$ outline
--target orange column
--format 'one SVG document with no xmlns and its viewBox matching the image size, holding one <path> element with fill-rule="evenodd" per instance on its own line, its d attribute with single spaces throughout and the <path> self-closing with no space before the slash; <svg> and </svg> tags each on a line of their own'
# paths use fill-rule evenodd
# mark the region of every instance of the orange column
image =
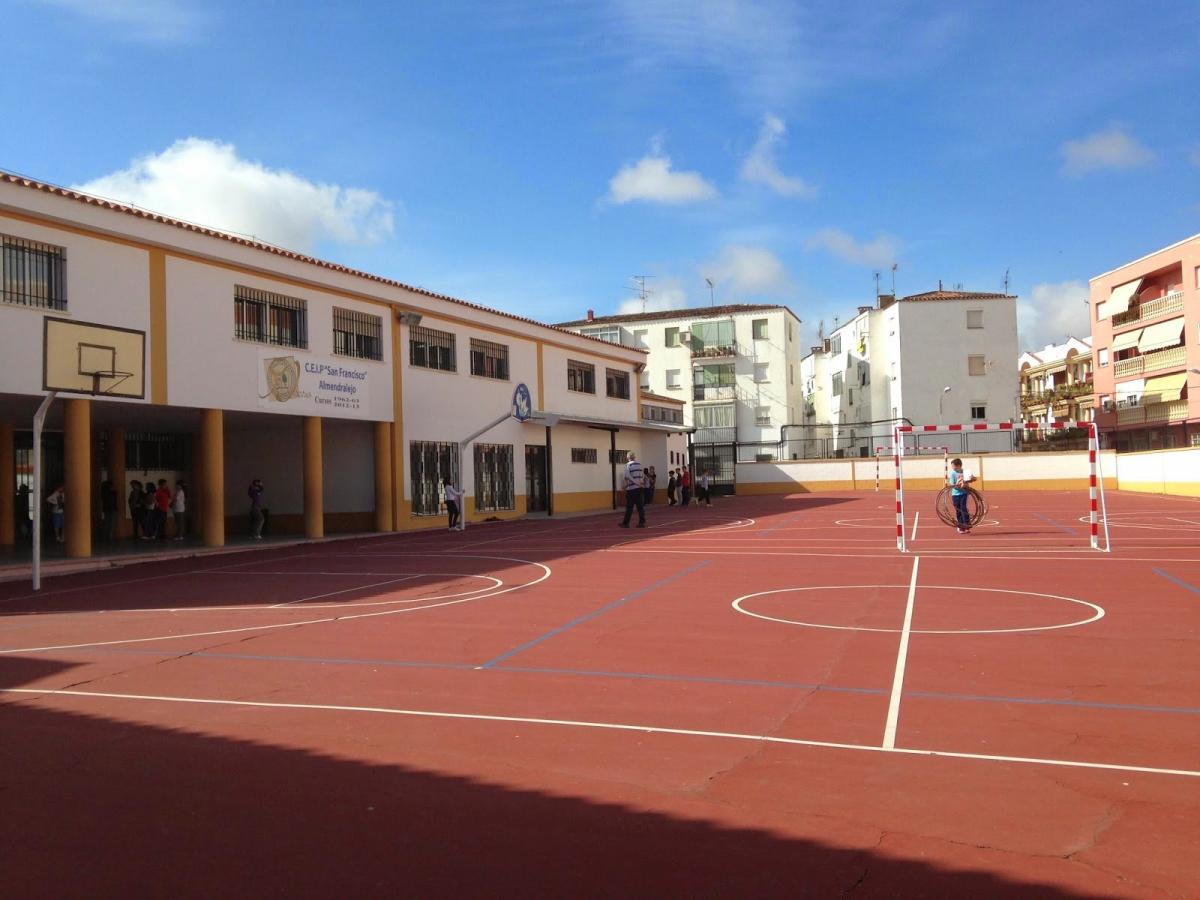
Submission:
<svg viewBox="0 0 1200 900">
<path fill-rule="evenodd" d="M 108 429 L 107 454 L 106 466 L 108 478 L 117 494 L 117 516 L 114 534 L 118 538 L 130 537 L 132 533 L 132 522 L 128 517 L 128 509 L 127 498 L 129 487 L 127 482 L 125 445 L 126 433 L 123 427 Z"/>
<path fill-rule="evenodd" d="M 323 498 L 322 421 L 320 417 L 313 416 L 304 418 L 303 431 L 303 484 L 305 536 L 310 539 L 324 537 Z"/>
<path fill-rule="evenodd" d="M 14 427 L 8 423 L 0 423 L 0 545 L 11 545 L 15 543 L 15 495 L 16 485 L 14 435 Z"/>
<path fill-rule="evenodd" d="M 90 399 L 71 398 L 64 401 L 64 427 L 65 513 L 64 535 L 67 555 L 71 557 L 90 557 L 92 553 L 92 493 Z"/>
<path fill-rule="evenodd" d="M 392 443 L 391 438 L 392 426 L 391 422 L 375 422 L 374 458 L 375 478 L 375 530 L 382 532 L 392 531 L 394 527 L 392 483 Z"/>
<path fill-rule="evenodd" d="M 205 546 L 220 547 L 225 545 L 223 418 L 222 409 L 206 409 L 201 411 L 200 454 L 200 482 L 199 486 L 200 504 L 203 512 L 202 533 Z"/>
</svg>

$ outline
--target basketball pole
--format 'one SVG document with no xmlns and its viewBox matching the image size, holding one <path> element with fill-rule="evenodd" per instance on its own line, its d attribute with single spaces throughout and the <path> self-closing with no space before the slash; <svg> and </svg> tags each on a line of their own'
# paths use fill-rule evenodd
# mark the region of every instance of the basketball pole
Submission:
<svg viewBox="0 0 1200 900">
<path fill-rule="evenodd" d="M 32 556 L 32 589 L 39 592 L 41 585 L 42 495 L 42 435 L 45 417 L 57 395 L 57 391 L 50 391 L 43 400 L 34 416 L 33 429 L 33 480 L 32 493 L 33 515 Z"/>
</svg>

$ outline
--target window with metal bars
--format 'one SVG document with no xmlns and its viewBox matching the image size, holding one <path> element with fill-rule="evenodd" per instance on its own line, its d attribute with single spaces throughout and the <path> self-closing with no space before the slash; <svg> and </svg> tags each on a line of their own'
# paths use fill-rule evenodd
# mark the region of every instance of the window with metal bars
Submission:
<svg viewBox="0 0 1200 900">
<path fill-rule="evenodd" d="M 364 359 L 383 360 L 382 341 L 382 318 L 375 315 L 333 307 L 333 349 L 335 354 Z"/>
<path fill-rule="evenodd" d="M 609 454 L 609 458 L 610 464 L 624 464 L 628 462 L 628 449 L 618 449 L 620 448 L 614 450 L 610 449 Z"/>
<path fill-rule="evenodd" d="M 410 328 L 410 364 L 413 366 L 452 372 L 457 372 L 455 335 L 453 333 L 425 327 L 415 326 Z"/>
<path fill-rule="evenodd" d="M 606 393 L 608 397 L 622 399 L 628 399 L 630 396 L 630 382 L 629 373 L 609 368 L 606 371 Z"/>
<path fill-rule="evenodd" d="M 304 349 L 308 348 L 307 327 L 307 302 L 303 299 L 235 285 L 235 336 L 240 339 Z"/>
<path fill-rule="evenodd" d="M 14 237 L 4 236 L 0 238 L 0 297 L 7 303 L 47 309 L 67 310 L 66 286 L 66 252 L 63 248 Z"/>
<path fill-rule="evenodd" d="M 515 508 L 514 487 L 513 446 L 500 444 L 474 444 L 475 510 L 483 511 L 511 510 Z"/>
<path fill-rule="evenodd" d="M 470 354 L 471 374 L 478 376 L 502 380 L 509 380 L 509 349 L 507 345 L 472 338 L 470 344 Z"/>
<path fill-rule="evenodd" d="M 595 365 L 573 360 L 568 360 L 568 390 L 595 394 Z"/>
<path fill-rule="evenodd" d="M 571 463 L 578 463 L 593 464 L 597 463 L 597 450 L 594 448 L 571 448 Z"/>
<path fill-rule="evenodd" d="M 410 441 L 410 466 L 412 513 L 416 516 L 434 516 L 439 514 L 444 497 L 444 478 L 450 478 L 453 483 L 457 483 L 459 467 L 458 448 L 457 443 L 443 442 Z"/>
</svg>

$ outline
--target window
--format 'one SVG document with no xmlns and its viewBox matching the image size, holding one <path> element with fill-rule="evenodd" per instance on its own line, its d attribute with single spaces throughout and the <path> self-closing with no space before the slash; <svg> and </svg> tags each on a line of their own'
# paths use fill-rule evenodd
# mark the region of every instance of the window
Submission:
<svg viewBox="0 0 1200 900">
<path fill-rule="evenodd" d="M 382 360 L 382 318 L 379 316 L 333 307 L 333 349 L 335 354 L 365 359 Z"/>
<path fill-rule="evenodd" d="M 867 386 L 870 381 L 870 369 L 868 363 L 860 361 L 858 364 L 859 382 L 859 386 Z"/>
<path fill-rule="evenodd" d="M 410 365 L 419 367 L 452 372 L 457 372 L 455 335 L 452 333 L 418 326 L 410 327 Z"/>
<path fill-rule="evenodd" d="M 758 406 L 755 411 L 756 419 L 756 425 L 761 426 L 771 426 L 771 421 L 770 406 Z"/>
<path fill-rule="evenodd" d="M 606 395 L 611 398 L 628 399 L 630 395 L 629 380 L 629 373 L 612 369 L 606 369 Z"/>
<path fill-rule="evenodd" d="M 752 320 L 752 335 L 754 340 L 764 340 L 768 339 L 768 319 L 756 319 Z"/>
<path fill-rule="evenodd" d="M 665 346 L 670 347 L 677 347 L 680 343 L 680 327 L 667 327 L 664 332 Z"/>
<path fill-rule="evenodd" d="M 410 452 L 412 512 L 414 516 L 435 516 L 439 514 L 444 494 L 444 479 L 449 478 L 456 484 L 458 477 L 458 443 L 440 442 L 410 441 Z"/>
<path fill-rule="evenodd" d="M 126 470 L 131 471 L 186 471 L 190 464 L 188 435 L 173 433 L 148 432 L 126 432 L 125 439 Z M 107 434 L 104 443 L 106 452 Z"/>
<path fill-rule="evenodd" d="M 475 509 L 479 511 L 511 510 L 515 508 L 514 487 L 513 446 L 501 444 L 484 444 L 476 443 L 474 449 Z"/>
<path fill-rule="evenodd" d="M 639 384 L 640 390 L 648 391 L 650 388 L 650 374 L 647 368 L 640 373 Z"/>
<path fill-rule="evenodd" d="M 470 344 L 470 353 L 471 375 L 502 380 L 509 380 L 509 350 L 507 345 L 472 338 Z"/>
<path fill-rule="evenodd" d="M 786 328 L 787 341 L 790 342 L 793 340 L 793 328 L 792 323 L 788 320 Z"/>
<path fill-rule="evenodd" d="M 617 344 L 621 343 L 619 326 L 607 326 L 599 328 L 582 329 L 580 333 L 594 338 L 611 343 Z"/>
<path fill-rule="evenodd" d="M 647 338 L 648 334 L 648 330 L 636 330 L 633 332 L 634 346 L 643 349 L 648 349 L 648 342 Z"/>
<path fill-rule="evenodd" d="M 670 369 L 666 371 L 666 387 L 669 389 L 678 389 L 681 387 L 680 382 L 681 369 Z"/>
<path fill-rule="evenodd" d="M 968 355 L 968 374 L 972 376 L 982 376 L 986 374 L 986 358 L 982 355 Z"/>
<path fill-rule="evenodd" d="M 240 339 L 305 349 L 308 345 L 307 336 L 307 312 L 305 300 L 235 285 L 235 336 Z"/>
<path fill-rule="evenodd" d="M 843 391 L 843 376 L 841 372 L 833 374 L 832 379 L 832 393 L 835 395 L 841 395 Z"/>
<path fill-rule="evenodd" d="M 769 382 L 769 363 L 754 363 L 754 381 L 758 383 Z"/>
<path fill-rule="evenodd" d="M 1099 367 L 1107 367 L 1109 364 L 1109 348 L 1100 348 L 1098 352 Z"/>
<path fill-rule="evenodd" d="M 693 323 L 691 330 L 691 348 L 693 353 L 702 353 L 709 350 L 732 350 L 735 344 L 733 325 L 733 321 L 722 321 L 718 322 L 703 322 Z"/>
<path fill-rule="evenodd" d="M 842 336 L 839 334 L 830 339 L 830 352 L 835 355 L 842 353 Z"/>
<path fill-rule="evenodd" d="M 971 418 L 974 420 L 986 420 L 986 407 L 984 403 L 973 402 L 970 406 Z"/>
<path fill-rule="evenodd" d="M 595 393 L 595 365 L 568 359 L 568 390 L 593 394 Z"/>
<path fill-rule="evenodd" d="M 976 310 L 967 310 L 966 316 L 968 329 L 981 329 L 984 327 L 983 322 L 983 309 Z"/>
<path fill-rule="evenodd" d="M 597 450 L 593 448 L 571 448 L 571 463 L 593 464 L 597 463 Z"/>
<path fill-rule="evenodd" d="M 789 364 L 789 385 L 794 385 L 794 364 Z"/>
<path fill-rule="evenodd" d="M 63 310 L 67 309 L 65 264 L 67 251 L 63 248 L 5 235 L 0 241 L 0 292 L 3 302 L 45 309 Z"/>
<path fill-rule="evenodd" d="M 610 464 L 624 464 L 628 462 L 628 449 L 617 449 L 609 450 L 609 460 Z"/>
<path fill-rule="evenodd" d="M 854 393 L 853 388 L 847 388 L 847 405 L 854 405 Z"/>
</svg>

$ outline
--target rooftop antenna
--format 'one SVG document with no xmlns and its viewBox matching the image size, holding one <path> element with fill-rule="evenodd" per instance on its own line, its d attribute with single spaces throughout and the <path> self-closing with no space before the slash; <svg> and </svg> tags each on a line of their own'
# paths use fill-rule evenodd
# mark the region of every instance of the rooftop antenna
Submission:
<svg viewBox="0 0 1200 900">
<path fill-rule="evenodd" d="M 646 279 L 655 277 L 652 275 L 636 275 L 631 278 L 637 283 L 641 304 L 642 312 L 646 313 L 646 305 L 648 296 L 653 292 L 646 288 Z"/>
<path fill-rule="evenodd" d="M 875 289 L 875 294 L 877 300 L 880 295 L 880 282 L 881 274 L 877 269 L 874 273 Z"/>
<path fill-rule="evenodd" d="M 1006 268 L 1003 281 L 1004 287 L 1004 295 L 1007 296 L 1009 295 L 1010 282 L 1010 278 L 1009 269 Z"/>
<path fill-rule="evenodd" d="M 706 277 L 705 279 L 706 283 L 710 289 L 710 306 L 715 308 L 715 289 L 713 279 Z"/>
<path fill-rule="evenodd" d="M 896 291 L 895 279 L 898 266 L 898 263 L 893 262 L 891 269 L 892 280 L 891 289 L 892 296 L 895 297 Z"/>
</svg>

